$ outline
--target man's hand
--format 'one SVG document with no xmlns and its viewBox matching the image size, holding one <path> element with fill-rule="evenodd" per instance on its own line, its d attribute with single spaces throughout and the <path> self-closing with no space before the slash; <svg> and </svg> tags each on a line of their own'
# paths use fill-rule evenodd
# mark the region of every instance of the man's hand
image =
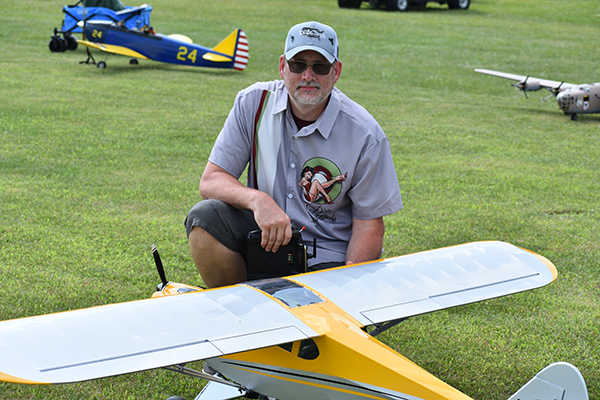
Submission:
<svg viewBox="0 0 600 400">
<path fill-rule="evenodd" d="M 262 232 L 261 241 L 261 246 L 267 251 L 275 252 L 282 246 L 287 245 L 290 241 L 292 236 L 291 223 L 289 218 L 285 212 L 280 208 L 272 198 L 265 193 L 261 192 L 265 196 L 257 196 L 255 202 L 250 208 L 254 213 L 254 217 Z"/>
<path fill-rule="evenodd" d="M 261 245 L 265 250 L 275 252 L 282 246 L 288 244 L 292 237 L 291 224 L 289 217 L 267 193 L 246 187 L 234 176 L 222 168 L 208 161 L 199 184 L 200 195 L 205 199 L 210 198 L 220 200 L 238 209 L 247 209 L 253 211 L 255 219 L 262 232 Z"/>
</svg>

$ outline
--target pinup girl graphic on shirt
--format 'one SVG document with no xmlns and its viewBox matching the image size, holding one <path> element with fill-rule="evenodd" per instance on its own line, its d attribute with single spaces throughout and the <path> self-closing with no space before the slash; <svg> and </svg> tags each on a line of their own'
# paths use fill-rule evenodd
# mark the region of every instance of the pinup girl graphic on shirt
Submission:
<svg viewBox="0 0 600 400">
<path fill-rule="evenodd" d="M 302 188 L 304 199 L 307 203 L 321 203 L 332 204 L 334 200 L 341 191 L 341 185 L 337 184 L 343 182 L 347 177 L 347 173 L 342 175 L 336 165 L 329 160 L 318 158 L 313 158 L 306 163 L 303 167 L 300 181 L 297 184 Z"/>
</svg>

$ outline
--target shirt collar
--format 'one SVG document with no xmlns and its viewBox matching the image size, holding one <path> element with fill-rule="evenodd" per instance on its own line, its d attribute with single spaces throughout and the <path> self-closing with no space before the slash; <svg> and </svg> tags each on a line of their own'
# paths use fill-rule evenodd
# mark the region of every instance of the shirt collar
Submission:
<svg viewBox="0 0 600 400">
<path fill-rule="evenodd" d="M 315 122 L 307 128 L 312 128 L 312 133 L 317 130 L 326 140 L 331 133 L 338 114 L 341 109 L 341 102 L 338 88 L 334 88 L 331 93 L 329 101 L 325 109 Z M 288 107 L 288 93 L 284 85 L 283 88 L 277 100 L 273 109 L 273 114 L 275 114 L 286 111 Z"/>
</svg>

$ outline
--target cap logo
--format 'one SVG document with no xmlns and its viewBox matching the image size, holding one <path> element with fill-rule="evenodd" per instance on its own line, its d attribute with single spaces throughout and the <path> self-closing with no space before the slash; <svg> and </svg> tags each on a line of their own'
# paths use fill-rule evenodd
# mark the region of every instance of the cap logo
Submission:
<svg viewBox="0 0 600 400">
<path fill-rule="evenodd" d="M 324 31 L 321 31 L 315 28 L 307 27 L 303 27 L 301 31 L 300 30 L 300 35 L 306 36 L 310 38 L 316 38 L 320 40 L 324 35 Z"/>
</svg>

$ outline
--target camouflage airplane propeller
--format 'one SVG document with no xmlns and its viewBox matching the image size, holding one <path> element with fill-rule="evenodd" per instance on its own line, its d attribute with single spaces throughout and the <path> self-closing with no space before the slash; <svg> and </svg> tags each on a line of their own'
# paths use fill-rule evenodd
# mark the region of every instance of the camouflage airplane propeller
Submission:
<svg viewBox="0 0 600 400">
<path fill-rule="evenodd" d="M 523 91 L 527 98 L 527 92 L 536 91 L 544 88 L 550 91 L 550 95 L 541 100 L 545 100 L 551 96 L 555 96 L 559 107 L 566 115 L 570 115 L 572 120 L 577 120 L 579 114 L 585 114 L 600 113 L 600 83 L 584 84 L 574 84 L 531 77 L 507 73 L 484 69 L 475 69 L 476 72 L 513 80 L 518 81 L 518 83 L 512 85 L 517 89 Z"/>
</svg>

